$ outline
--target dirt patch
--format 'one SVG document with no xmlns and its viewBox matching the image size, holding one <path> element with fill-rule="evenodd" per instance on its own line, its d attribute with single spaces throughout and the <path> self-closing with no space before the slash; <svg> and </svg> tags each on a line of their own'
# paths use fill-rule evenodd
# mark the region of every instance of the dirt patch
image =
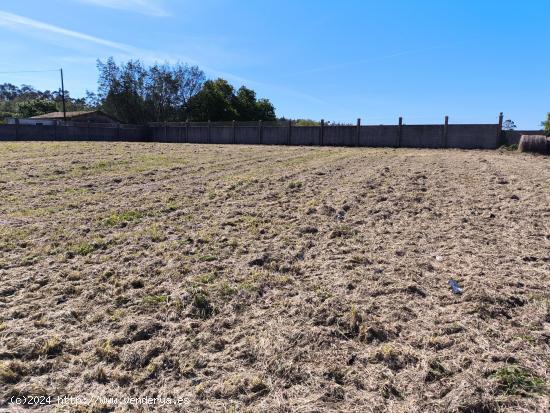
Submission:
<svg viewBox="0 0 550 413">
<path fill-rule="evenodd" d="M 57 143 L 1 143 L 0 148 L 0 394 L 4 406 L 12 395 L 185 397 L 187 411 L 231 411 L 486 412 L 547 411 L 550 357 L 550 168 L 548 158 L 510 152 L 431 150 L 61 142 Z M 464 293 L 454 295 L 447 281 L 456 279 Z M 81 406 L 81 411 L 114 411 L 104 406 Z"/>
</svg>

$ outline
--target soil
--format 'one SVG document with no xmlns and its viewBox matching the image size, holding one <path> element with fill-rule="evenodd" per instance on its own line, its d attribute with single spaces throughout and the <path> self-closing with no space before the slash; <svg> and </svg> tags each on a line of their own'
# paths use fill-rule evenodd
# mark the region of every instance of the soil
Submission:
<svg viewBox="0 0 550 413">
<path fill-rule="evenodd" d="M 87 402 L 34 406 L 35 411 L 105 412 L 131 410 L 129 403 L 105 404 L 93 397 L 181 397 L 183 405 L 137 405 L 131 411 L 358 412 L 542 412 L 550 410 L 550 158 L 505 151 L 483 151 L 70 142 L 44 143 L 0 143 L 0 408 L 16 411 L 14 396 L 86 397 Z M 456 280 L 463 293 L 454 294 L 448 280 Z"/>
</svg>

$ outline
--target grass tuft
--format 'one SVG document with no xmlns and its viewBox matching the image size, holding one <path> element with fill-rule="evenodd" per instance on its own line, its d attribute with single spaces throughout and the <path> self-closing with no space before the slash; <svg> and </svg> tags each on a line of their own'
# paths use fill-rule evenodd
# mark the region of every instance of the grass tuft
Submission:
<svg viewBox="0 0 550 413">
<path fill-rule="evenodd" d="M 503 393 L 511 395 L 526 395 L 540 393 L 544 393 L 546 389 L 546 385 L 543 379 L 539 377 L 529 369 L 515 365 L 511 365 L 500 368 L 491 377 L 497 381 L 500 389 Z"/>
</svg>

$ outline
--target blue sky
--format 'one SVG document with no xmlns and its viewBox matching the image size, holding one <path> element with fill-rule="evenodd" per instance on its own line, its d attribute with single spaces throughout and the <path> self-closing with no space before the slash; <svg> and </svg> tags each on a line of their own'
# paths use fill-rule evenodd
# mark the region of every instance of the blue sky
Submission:
<svg viewBox="0 0 550 413">
<path fill-rule="evenodd" d="M 211 77 L 225 77 L 237 86 L 244 84 L 256 90 L 259 97 L 268 97 L 275 105 L 279 116 L 353 122 L 359 117 L 367 124 L 394 123 L 401 114 L 406 123 L 441 123 L 444 115 L 450 115 L 450 122 L 463 123 L 474 122 L 493 123 L 501 110 L 521 128 L 537 128 L 550 108 L 550 64 L 548 18 L 550 14 L 550 2 L 546 0 L 515 1 L 509 0 L 368 0 L 360 1 L 266 0 L 262 1 L 186 0 L 0 0 L 0 72 L 64 68 L 66 87 L 73 96 L 83 95 L 86 89 L 95 90 L 97 78 L 96 59 L 113 56 L 119 61 L 137 57 L 148 63 L 179 60 L 199 65 Z M 0 82 L 25 83 L 43 89 L 59 89 L 58 75 L 54 72 L 0 74 Z"/>
</svg>

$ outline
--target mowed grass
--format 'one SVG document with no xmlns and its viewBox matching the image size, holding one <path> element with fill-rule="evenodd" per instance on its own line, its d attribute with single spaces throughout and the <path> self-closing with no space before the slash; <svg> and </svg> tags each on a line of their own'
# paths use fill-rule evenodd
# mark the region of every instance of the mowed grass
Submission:
<svg viewBox="0 0 550 413">
<path fill-rule="evenodd" d="M 105 395 L 123 397 L 135 392 L 166 397 L 165 389 L 189 401 L 185 411 L 371 411 L 492 412 L 543 411 L 548 407 L 550 302 L 549 208 L 550 172 L 546 158 L 505 151 L 424 150 L 381 148 L 336 148 L 86 142 L 26 143 L 0 143 L 0 396 L 4 401 L 15 395 Z M 452 294 L 447 280 L 459 281 L 463 295 Z"/>
</svg>

